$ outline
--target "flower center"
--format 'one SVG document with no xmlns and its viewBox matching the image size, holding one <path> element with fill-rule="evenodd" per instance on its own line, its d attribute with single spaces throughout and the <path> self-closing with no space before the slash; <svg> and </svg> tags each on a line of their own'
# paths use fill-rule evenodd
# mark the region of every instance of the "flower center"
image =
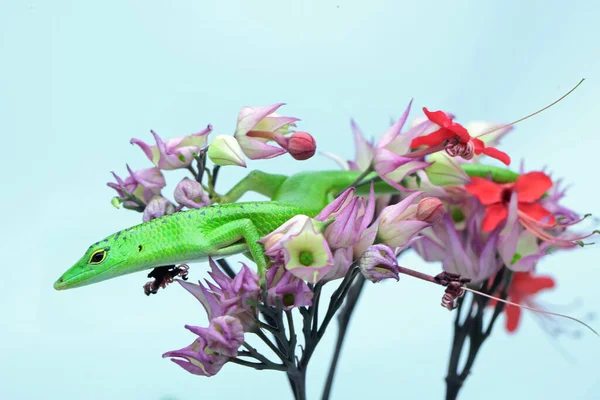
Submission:
<svg viewBox="0 0 600 400">
<path fill-rule="evenodd" d="M 512 192 L 512 190 L 508 188 L 506 188 L 502 190 L 501 195 L 501 199 L 503 203 L 509 203 L 511 198 Z"/>
<path fill-rule="evenodd" d="M 314 260 L 312 253 L 309 251 L 301 251 L 299 255 L 299 262 L 304 266 L 311 266 Z"/>
</svg>

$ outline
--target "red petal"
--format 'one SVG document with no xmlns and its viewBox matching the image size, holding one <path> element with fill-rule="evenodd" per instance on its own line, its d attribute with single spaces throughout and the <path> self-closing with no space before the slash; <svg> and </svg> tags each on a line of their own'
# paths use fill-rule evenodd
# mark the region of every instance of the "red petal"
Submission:
<svg viewBox="0 0 600 400">
<path fill-rule="evenodd" d="M 507 218 L 508 212 L 507 207 L 503 204 L 495 204 L 490 206 L 486 207 L 486 214 L 482 223 L 482 230 L 485 232 L 489 232 L 493 230 L 496 226 Z"/>
<path fill-rule="evenodd" d="M 472 143 L 473 142 L 476 154 L 480 154 L 485 145 L 483 141 L 477 138 L 471 138 Z"/>
<path fill-rule="evenodd" d="M 450 130 L 458 136 L 461 140 L 462 141 L 466 143 L 467 142 L 471 139 L 471 137 L 466 128 L 464 128 L 461 124 L 455 123 L 451 123 L 453 124 L 447 128 Z"/>
<path fill-rule="evenodd" d="M 552 187 L 552 179 L 542 172 L 531 172 L 520 176 L 516 181 L 515 188 L 518 194 L 518 198 L 519 202 L 533 202 L 541 198 L 546 191 Z"/>
<path fill-rule="evenodd" d="M 445 140 L 454 137 L 455 135 L 454 133 L 446 129 L 439 129 L 433 133 L 413 139 L 411 143 L 411 149 L 419 147 L 423 145 L 430 146 L 434 146 L 440 144 Z"/>
<path fill-rule="evenodd" d="M 522 295 L 533 295 L 543 290 L 555 287 L 555 282 L 552 277 L 546 276 L 536 276 L 529 279 L 525 281 L 519 282 L 518 289 Z"/>
<path fill-rule="evenodd" d="M 508 332 L 514 332 L 517 328 L 520 320 L 521 312 L 520 307 L 515 306 L 511 305 L 507 305 L 505 309 L 506 317 L 506 328 Z"/>
<path fill-rule="evenodd" d="M 537 221 L 538 221 L 551 214 L 551 212 L 544 208 L 541 204 L 537 203 L 523 203 L 519 202 L 518 207 L 519 210 Z M 554 218 L 552 218 L 548 223 L 554 223 Z M 520 202 L 520 196 L 519 199 Z"/>
<path fill-rule="evenodd" d="M 482 148 L 482 153 L 485 154 L 502 162 L 506 165 L 510 165 L 511 160 L 509 156 L 505 153 L 495 148 L 492 147 Z"/>
<path fill-rule="evenodd" d="M 447 127 L 452 124 L 452 119 L 447 116 L 447 114 L 442 111 L 436 111 L 432 112 L 430 111 L 425 107 L 423 107 L 423 111 L 429 120 L 434 123 L 440 126 L 441 127 Z"/>
<path fill-rule="evenodd" d="M 501 202 L 502 198 L 501 196 L 503 189 L 500 185 L 493 182 L 489 180 L 479 177 L 471 177 L 472 184 L 466 184 L 465 187 L 466 191 L 479 199 L 480 202 L 484 205 L 489 205 Z"/>
</svg>

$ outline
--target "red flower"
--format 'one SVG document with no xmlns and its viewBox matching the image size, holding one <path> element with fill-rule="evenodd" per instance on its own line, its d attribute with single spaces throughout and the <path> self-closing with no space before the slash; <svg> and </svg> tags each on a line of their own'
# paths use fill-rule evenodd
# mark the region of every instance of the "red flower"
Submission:
<svg viewBox="0 0 600 400">
<path fill-rule="evenodd" d="M 555 281 L 549 276 L 533 276 L 531 272 L 516 272 L 509 287 L 507 299 L 512 302 L 529 306 L 529 307 L 538 308 L 532 300 L 532 297 L 543 290 L 555 287 Z M 513 305 L 507 305 L 505 309 L 506 317 L 506 327 L 507 331 L 512 333 L 517 329 L 521 315 L 521 308 Z M 489 305 L 494 307 L 497 301 L 492 300 Z"/>
<path fill-rule="evenodd" d="M 411 143 L 412 149 L 422 146 L 434 147 L 439 146 L 445 148 L 449 155 L 454 156 L 460 156 L 468 160 L 472 158 L 474 154 L 484 154 L 499 160 L 508 166 L 510 163 L 510 158 L 506 153 L 491 147 L 486 147 L 483 141 L 477 138 L 472 138 L 466 129 L 461 125 L 452 121 L 452 118 L 442 111 L 438 111 L 430 112 L 425 106 L 423 110 L 429 120 L 441 128 L 436 131 L 427 135 L 415 138 Z"/>
<path fill-rule="evenodd" d="M 508 206 L 513 192 L 517 193 L 519 218 L 521 220 L 527 217 L 533 220 L 538 221 L 550 215 L 549 211 L 537 202 L 553 185 L 551 179 L 545 174 L 541 172 L 530 172 L 519 177 L 515 183 L 501 184 L 479 177 L 471 177 L 472 183 L 465 186 L 466 191 L 479 199 L 479 200 L 486 208 L 486 213 L 482 225 L 483 232 L 490 232 L 503 221 L 508 217 Z M 553 217 L 548 224 L 554 223 Z"/>
</svg>

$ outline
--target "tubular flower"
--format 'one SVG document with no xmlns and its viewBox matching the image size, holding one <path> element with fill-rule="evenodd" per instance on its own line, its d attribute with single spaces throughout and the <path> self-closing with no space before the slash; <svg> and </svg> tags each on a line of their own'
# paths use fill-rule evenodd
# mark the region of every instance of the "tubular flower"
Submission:
<svg viewBox="0 0 600 400">
<path fill-rule="evenodd" d="M 308 306 L 312 304 L 313 293 L 308 286 L 303 280 L 298 278 L 285 269 L 283 264 L 279 263 L 270 267 L 266 272 L 268 300 L 269 304 L 275 306 L 277 297 L 282 303 L 283 309 L 288 310 L 295 307 Z"/>
<path fill-rule="evenodd" d="M 162 355 L 163 358 L 171 358 L 172 361 L 191 373 L 197 375 L 210 377 L 218 373 L 224 364 L 228 361 L 229 357 L 224 355 L 220 355 L 216 354 L 209 349 L 205 337 L 200 336 L 190 345 L 182 349 L 167 352 Z"/>
<path fill-rule="evenodd" d="M 486 213 L 482 225 L 483 231 L 487 232 L 491 231 L 502 222 L 505 221 L 508 215 L 509 203 L 513 192 L 517 195 L 519 220 L 527 224 L 531 221 L 539 221 L 551 215 L 550 212 L 539 203 L 539 201 L 546 191 L 552 187 L 552 181 L 547 175 L 541 172 L 531 172 L 520 176 L 515 183 L 499 184 L 484 178 L 476 177 L 472 177 L 472 183 L 465 185 L 466 191 L 476 197 L 486 208 Z M 554 218 L 550 218 L 550 223 L 554 223 Z"/>
<path fill-rule="evenodd" d="M 170 170 L 189 167 L 193 160 L 195 155 L 198 155 L 205 148 L 207 141 L 207 136 L 212 130 L 212 126 L 208 125 L 204 130 L 191 135 L 169 139 L 164 142 L 159 135 L 152 131 L 151 132 L 156 141 L 156 145 L 151 146 L 140 140 L 135 138 L 131 139 L 130 143 L 138 145 L 144 152 L 150 161 L 151 161 L 159 168 L 163 170 Z"/>
<path fill-rule="evenodd" d="M 285 103 L 278 103 L 269 106 L 259 107 L 244 107 L 238 114 L 235 136 L 239 143 L 245 155 L 251 159 L 269 159 L 284 154 L 287 150 L 267 144 L 268 141 L 276 141 L 276 137 L 281 137 L 289 132 L 289 127 L 299 120 L 298 118 L 275 115 L 275 111 Z"/>
<path fill-rule="evenodd" d="M 425 106 L 423 110 L 429 121 L 439 126 L 439 129 L 429 134 L 415 138 L 409 146 L 414 149 L 423 146 L 438 150 L 445 149 L 447 153 L 453 157 L 460 156 L 468 161 L 475 155 L 485 154 L 502 162 L 508 166 L 510 163 L 510 157 L 505 153 L 493 147 L 486 147 L 485 143 L 480 139 L 470 136 L 469 132 L 461 125 L 453 121 L 452 118 L 442 111 L 438 111 L 430 112 Z"/>
<path fill-rule="evenodd" d="M 231 315 L 236 317 L 240 320 L 246 331 L 255 323 L 255 310 L 248 304 L 248 300 L 257 300 L 259 295 L 258 275 L 244 264 L 234 279 L 230 278 L 223 273 L 212 259 L 208 259 L 212 270 L 208 273 L 215 280 L 216 285 L 207 281 L 207 287 L 201 283 L 195 284 L 178 280 L 181 285 L 200 301 L 206 312 L 209 320 L 225 315 Z"/>
<path fill-rule="evenodd" d="M 427 262 L 441 261 L 443 270 L 447 272 L 457 274 L 476 283 L 482 282 L 497 272 L 502 266 L 502 262 L 497 255 L 499 235 L 498 229 L 487 236 L 481 232 L 482 209 L 480 205 L 476 204 L 476 209 L 472 211 L 463 228 L 459 230 L 449 214 L 444 215 L 443 219 L 431 228 L 423 232 L 423 236 L 414 242 L 412 248 Z"/>
<path fill-rule="evenodd" d="M 175 212 L 175 208 L 171 202 L 165 198 L 159 195 L 155 195 L 148 203 L 143 212 L 143 221 L 146 222 L 163 216 L 172 214 Z"/>
<path fill-rule="evenodd" d="M 389 206 L 382 210 L 375 224 L 377 231 L 377 242 L 386 244 L 391 247 L 405 247 L 419 232 L 437 222 L 435 219 L 431 219 L 431 214 L 427 213 L 421 213 L 426 220 L 419 219 L 418 210 L 420 205 L 412 204 L 415 199 L 421 195 L 420 191 L 410 195 L 399 203 Z M 439 221 L 440 213 L 438 206 L 431 206 L 436 201 L 432 198 L 427 198 L 418 203 L 424 202 L 428 203 L 427 206 L 422 206 L 422 208 L 437 208 L 434 215 Z"/>
<path fill-rule="evenodd" d="M 222 355 L 233 357 L 237 357 L 237 351 L 244 341 L 244 329 L 240 320 L 232 316 L 227 315 L 217 317 L 212 319 L 208 328 L 185 325 L 186 329 L 202 337 L 206 340 L 207 347 L 213 352 Z"/>
<path fill-rule="evenodd" d="M 516 272 L 513 276 L 512 280 L 508 289 L 508 300 L 518 304 L 523 304 L 529 307 L 540 309 L 533 300 L 533 296 L 544 290 L 550 289 L 555 287 L 555 282 L 551 276 L 534 276 L 532 272 Z M 513 305 L 506 305 L 505 311 L 506 315 L 506 330 L 511 333 L 515 332 L 518 327 L 521 316 L 521 308 Z M 488 304 L 493 307 L 497 301 L 493 300 Z"/>
<path fill-rule="evenodd" d="M 324 222 L 334 220 L 325 230 L 324 233 L 328 243 L 332 249 L 344 248 L 354 245 L 360 241 L 362 235 L 373 220 L 375 208 L 375 198 L 372 186 L 368 202 L 361 197 L 353 197 L 354 192 L 354 188 L 350 188 L 345 191 L 321 211 L 321 212 L 315 219 Z"/>
<path fill-rule="evenodd" d="M 210 199 L 199 182 L 190 179 L 186 177 L 182 179 L 175 189 L 174 194 L 174 198 L 176 202 L 191 209 L 204 207 L 210 205 Z"/>
<path fill-rule="evenodd" d="M 291 274 L 312 284 L 316 283 L 333 268 L 333 259 L 331 251 L 323 234 L 316 232 L 312 226 L 307 224 L 301 232 L 295 235 L 292 235 L 282 241 L 283 249 L 283 256 L 285 267 Z"/>
<path fill-rule="evenodd" d="M 264 245 L 266 255 L 272 258 L 276 262 L 283 260 L 283 245 L 291 236 L 295 236 L 307 229 L 311 229 L 321 233 L 324 231 L 326 224 L 316 220 L 314 220 L 305 215 L 296 215 L 274 231 L 259 240 L 258 242 Z"/>
<path fill-rule="evenodd" d="M 134 172 L 128 165 L 127 168 L 130 176 L 123 180 L 113 172 L 112 173 L 117 183 L 110 182 L 106 185 L 116 190 L 119 196 L 119 199 L 123 200 L 127 198 L 127 194 L 131 194 L 143 202 L 147 204 L 154 195 L 159 195 L 161 191 L 166 185 L 165 179 L 161 172 L 158 168 L 150 168 L 139 170 Z M 134 207 L 138 205 L 135 202 L 129 201 L 124 201 L 124 205 Z"/>
<path fill-rule="evenodd" d="M 379 244 L 368 247 L 359 259 L 359 268 L 364 277 L 372 282 L 376 283 L 382 280 L 391 278 L 399 280 L 399 274 L 396 256 L 390 248 L 384 245 Z"/>
<path fill-rule="evenodd" d="M 375 146 L 373 162 L 373 166 L 375 170 L 382 179 L 390 185 L 401 191 L 412 191 L 399 184 L 406 176 L 431 165 L 431 163 L 423 161 L 411 155 L 410 154 L 410 145 L 414 138 L 423 133 L 432 123 L 426 121 L 415 126 L 405 133 L 401 135 L 401 131 L 405 123 L 411 108 L 412 100 L 403 114 L 397 122 L 393 124 L 381 137 Z"/>
</svg>

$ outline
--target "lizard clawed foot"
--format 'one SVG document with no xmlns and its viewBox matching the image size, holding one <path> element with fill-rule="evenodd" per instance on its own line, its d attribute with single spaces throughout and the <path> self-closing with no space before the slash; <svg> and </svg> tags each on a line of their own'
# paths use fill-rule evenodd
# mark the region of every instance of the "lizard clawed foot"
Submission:
<svg viewBox="0 0 600 400">
<path fill-rule="evenodd" d="M 188 277 L 189 266 L 186 264 L 182 264 L 178 266 L 173 265 L 154 268 L 148 275 L 148 278 L 154 278 L 154 280 L 146 283 L 144 286 L 144 293 L 148 296 L 151 294 L 156 294 L 159 288 L 166 288 L 167 285 L 173 282 L 174 278 L 179 277 L 186 281 Z"/>
<path fill-rule="evenodd" d="M 463 295 L 464 291 L 463 287 L 466 283 L 470 282 L 470 278 L 461 278 L 460 275 L 446 272 L 442 272 L 434 277 L 434 280 L 443 286 L 446 286 L 445 294 L 443 295 L 441 305 L 451 311 L 457 307 L 456 301 L 459 297 Z"/>
</svg>

